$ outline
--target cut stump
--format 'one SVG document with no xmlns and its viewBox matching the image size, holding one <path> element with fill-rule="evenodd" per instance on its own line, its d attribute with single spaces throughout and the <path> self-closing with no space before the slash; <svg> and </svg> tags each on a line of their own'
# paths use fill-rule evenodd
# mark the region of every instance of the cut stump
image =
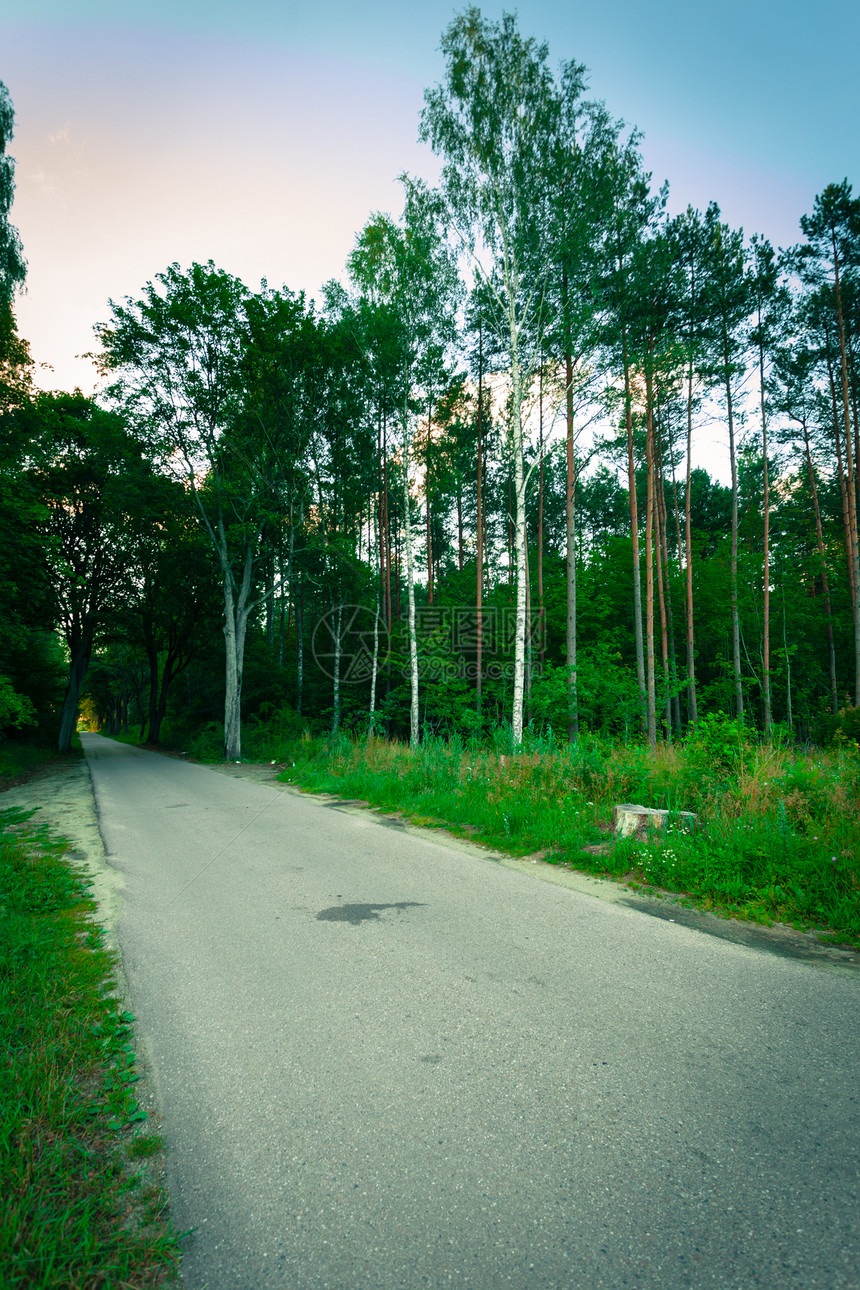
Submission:
<svg viewBox="0 0 860 1290">
<path fill-rule="evenodd" d="M 645 834 L 650 830 L 665 831 L 667 821 L 670 817 L 675 825 L 689 830 L 693 828 L 697 818 L 695 814 L 690 812 L 671 812 L 664 809 L 650 808 L 634 804 L 627 803 L 616 805 L 613 810 L 613 831 L 621 837 L 640 836 Z"/>
</svg>

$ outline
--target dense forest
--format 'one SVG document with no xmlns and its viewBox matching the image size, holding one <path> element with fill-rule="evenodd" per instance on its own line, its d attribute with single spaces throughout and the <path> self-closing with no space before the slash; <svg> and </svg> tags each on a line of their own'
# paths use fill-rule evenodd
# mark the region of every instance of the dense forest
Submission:
<svg viewBox="0 0 860 1290">
<path fill-rule="evenodd" d="M 78 721 L 159 744 L 217 728 L 227 759 L 242 757 L 242 722 L 290 731 L 376 733 L 418 744 L 428 733 L 477 738 L 504 724 L 515 748 L 535 733 L 575 742 L 586 730 L 654 743 L 674 741 L 714 713 L 812 742 L 855 733 L 852 716 L 860 704 L 860 417 L 860 204 L 847 180 L 829 185 L 799 220 L 799 244 L 782 250 L 723 222 L 718 204 L 673 216 L 643 167 L 639 136 L 587 96 L 585 68 L 570 61 L 553 70 L 548 48 L 470 8 L 443 33 L 444 79 L 426 93 L 419 133 L 442 162 L 438 188 L 404 174 L 401 214 L 373 213 L 358 233 L 342 279 L 323 284 L 317 301 L 265 282 L 254 290 L 211 262 L 165 267 L 132 298 L 106 304 L 93 349 L 104 380 L 97 396 L 37 390 L 28 345 L 15 330 L 14 297 L 25 281 L 24 253 L 13 223 L 12 102 L 0 84 L 0 587 L 0 723 L 3 739 L 52 738 L 67 752 Z M 722 453 L 724 485 L 708 472 Z"/>
</svg>

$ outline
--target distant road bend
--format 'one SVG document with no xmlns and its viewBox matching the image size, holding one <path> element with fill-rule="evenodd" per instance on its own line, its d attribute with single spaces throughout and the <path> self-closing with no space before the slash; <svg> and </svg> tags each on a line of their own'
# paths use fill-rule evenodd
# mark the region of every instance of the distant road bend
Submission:
<svg viewBox="0 0 860 1290">
<path fill-rule="evenodd" d="M 84 734 L 105 844 L 125 883 L 119 938 L 134 1011 L 152 1065 L 168 1144 L 168 1178 L 176 1227 L 195 1229 L 184 1260 L 187 1290 L 422 1290 L 430 1288 L 549 1290 L 689 1287 L 860 1290 L 860 1026 L 860 978 L 750 949 L 514 872 L 457 846 L 314 800 Z"/>
</svg>

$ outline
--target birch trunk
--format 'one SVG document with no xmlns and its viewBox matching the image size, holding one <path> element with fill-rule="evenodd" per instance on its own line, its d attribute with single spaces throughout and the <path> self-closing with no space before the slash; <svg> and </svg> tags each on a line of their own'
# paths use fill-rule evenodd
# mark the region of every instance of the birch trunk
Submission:
<svg viewBox="0 0 860 1290">
<path fill-rule="evenodd" d="M 759 328 L 759 363 L 761 418 L 762 422 L 764 507 L 763 526 L 763 625 L 762 670 L 764 713 L 764 733 L 769 734 L 772 724 L 770 646 L 770 553 L 769 549 L 770 507 L 768 462 L 768 433 L 765 391 L 764 356 L 761 311 L 759 310 L 758 322 Z"/>
<path fill-rule="evenodd" d="M 646 423 L 647 500 L 646 507 L 646 665 L 647 738 L 651 746 L 656 745 L 656 713 L 654 635 L 654 579 L 653 556 L 654 504 L 654 463 L 650 382 L 648 376 Z"/>
<path fill-rule="evenodd" d="M 483 577 L 483 524 L 482 501 L 483 449 L 483 369 L 482 326 L 479 330 L 478 420 L 478 442 L 476 517 L 477 537 L 476 617 L 476 710 L 480 720 L 482 713 L 483 624 L 482 605 Z"/>
<path fill-rule="evenodd" d="M 695 727 L 698 721 L 695 669 L 694 634 L 694 611 L 691 526 L 691 450 L 692 428 L 692 365 L 691 363 L 688 381 L 687 416 L 687 447 L 685 501 L 685 550 L 686 572 L 686 651 L 688 686 L 688 719 L 690 724 Z"/>
<path fill-rule="evenodd" d="M 404 506 L 404 542 L 406 567 L 411 696 L 410 705 L 410 747 L 417 748 L 419 741 L 419 680 L 417 646 L 411 527 L 409 477 L 409 451 L 410 447 L 408 423 L 408 409 L 404 407 L 403 420 L 403 484 Z"/>
<path fill-rule="evenodd" d="M 572 359 L 569 351 L 566 356 L 566 421 L 566 657 L 568 672 L 568 740 L 571 744 L 578 739 L 579 728 L 577 659 L 577 600 L 575 506 L 576 470 L 573 423 Z"/>
<path fill-rule="evenodd" d="M 511 401 L 512 422 L 511 427 L 511 443 L 513 455 L 515 498 L 516 618 L 514 658 L 514 675 L 512 709 L 512 739 L 515 750 L 522 744 L 523 721 L 526 608 L 526 501 L 523 450 L 522 409 L 522 379 L 515 327 L 511 319 L 511 378 L 512 382 Z"/>
</svg>

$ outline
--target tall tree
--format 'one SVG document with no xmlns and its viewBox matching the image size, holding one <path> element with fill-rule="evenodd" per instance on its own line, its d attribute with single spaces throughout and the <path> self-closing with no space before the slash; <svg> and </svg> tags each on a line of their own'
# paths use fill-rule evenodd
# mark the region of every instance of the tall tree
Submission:
<svg viewBox="0 0 860 1290">
<path fill-rule="evenodd" d="M 77 719 L 80 694 L 98 635 L 105 630 L 106 619 L 125 605 L 132 589 L 137 554 L 136 546 L 153 506 L 152 473 L 137 439 L 116 414 L 106 411 L 80 395 L 40 395 L 21 415 L 30 435 L 29 474 L 44 507 L 41 525 L 59 609 L 59 622 L 69 656 L 69 671 L 58 736 L 58 752 L 69 753 Z"/>
<path fill-rule="evenodd" d="M 467 253 L 474 275 L 485 285 L 491 305 L 490 320 L 504 354 L 509 390 L 507 409 L 513 493 L 516 600 L 512 726 L 514 744 L 522 742 L 527 600 L 526 502 L 523 407 L 543 353 L 547 318 L 547 290 L 552 261 L 549 237 L 549 211 L 552 194 L 552 155 L 564 103 L 574 104 L 583 93 L 583 67 L 567 63 L 557 84 L 548 66 L 548 47 L 519 35 L 513 14 L 504 14 L 498 24 L 485 19 L 475 6 L 453 19 L 441 38 L 446 71 L 443 82 L 426 92 L 419 134 L 443 160 L 441 184 L 448 225 L 459 246 Z"/>
<path fill-rule="evenodd" d="M 582 389 L 584 377 L 593 371 L 600 341 L 599 255 L 612 207 L 612 181 L 619 130 L 602 105 L 584 104 L 579 93 L 583 69 L 572 63 L 563 72 L 569 86 L 563 86 L 557 136 L 554 140 L 550 212 L 553 263 L 547 286 L 549 344 L 563 366 L 566 437 L 566 654 L 569 692 L 568 739 L 575 742 L 579 732 L 577 668 L 576 544 L 575 506 L 577 471 L 574 419 L 575 385 Z M 541 499 L 543 495 L 543 458 L 541 454 Z"/>
<path fill-rule="evenodd" d="M 736 717 L 741 721 L 745 713 L 741 661 L 738 558 L 739 503 L 736 430 L 737 410 L 737 382 L 744 370 L 743 351 L 743 327 L 750 310 L 750 288 L 745 269 L 745 256 L 742 230 L 734 230 L 720 222 L 720 209 L 712 202 L 705 213 L 705 227 L 707 243 L 708 305 L 712 322 L 711 343 L 711 370 L 721 381 L 724 393 L 729 444 L 732 496 L 730 575 L 731 609 L 732 669 Z"/>
<path fill-rule="evenodd" d="M 419 674 L 416 627 L 414 561 L 411 508 L 411 461 L 416 415 L 427 406 L 426 390 L 416 402 L 430 355 L 453 339 L 454 316 L 459 289 L 454 258 L 438 231 L 438 206 L 435 198 L 422 183 L 403 176 L 405 199 L 403 218 L 399 225 L 387 215 L 377 213 L 360 233 L 349 259 L 350 276 L 376 307 L 384 310 L 393 333 L 390 337 L 395 358 L 395 371 L 392 379 L 394 408 L 400 434 L 410 671 L 410 745 L 416 747 L 419 740 Z"/>
<path fill-rule="evenodd" d="M 635 132 L 620 142 L 611 157 L 608 177 L 610 208 L 605 244 L 604 290 L 609 316 L 607 322 L 607 344 L 614 353 L 623 378 L 623 421 L 625 430 L 632 557 L 633 617 L 637 680 L 640 697 L 640 721 L 643 734 L 648 731 L 648 690 L 642 626 L 642 605 L 634 426 L 635 376 L 635 356 L 633 346 L 633 331 L 639 307 L 633 286 L 634 278 L 633 266 L 638 257 L 641 263 L 643 242 L 665 204 L 665 189 L 653 195 L 650 185 L 651 176 L 643 169 L 638 136 Z"/>
<path fill-rule="evenodd" d="M 13 158 L 6 152 L 13 135 L 14 125 L 14 111 L 7 87 L 0 80 L 0 326 L 8 328 L 14 291 L 23 284 L 27 270 L 17 229 L 10 223 L 9 217 L 15 189 L 14 175 L 15 167 Z M 0 330 L 0 341 L 4 336 Z"/>
<path fill-rule="evenodd" d="M 142 299 L 111 302 L 112 320 L 97 327 L 103 369 L 120 377 L 113 395 L 134 414 L 142 433 L 150 436 L 166 468 L 184 480 L 195 501 L 198 518 L 213 547 L 221 572 L 224 614 L 225 658 L 224 752 L 227 760 L 241 759 L 241 702 L 245 644 L 249 617 L 267 595 L 258 593 L 257 570 L 264 553 L 261 542 L 271 510 L 271 491 L 260 492 L 259 475 L 246 467 L 251 455 L 246 439 L 239 437 L 236 452 L 231 437 L 241 402 L 241 357 L 247 341 L 246 311 L 249 294 L 241 282 L 209 263 L 195 264 L 185 273 L 175 263 L 145 286 Z"/>
<path fill-rule="evenodd" d="M 762 647 L 763 726 L 767 734 L 772 726 L 770 600 L 771 564 L 770 533 L 771 508 L 768 452 L 769 392 L 770 381 L 769 368 L 775 350 L 782 339 L 781 331 L 785 325 L 789 301 L 786 290 L 779 284 L 779 268 L 773 247 L 766 239 L 754 234 L 750 247 L 750 276 L 753 312 L 751 338 L 759 374 L 759 397 L 762 433 L 763 493 L 763 600 Z"/>
<path fill-rule="evenodd" d="M 809 287 L 825 288 L 831 294 L 836 336 L 838 341 L 839 379 L 834 384 L 838 386 L 845 456 L 846 494 L 848 516 L 847 541 L 850 580 L 853 588 L 855 704 L 860 706 L 860 535 L 858 531 L 858 469 L 856 440 L 852 443 L 851 391 L 849 377 L 849 359 L 844 302 L 846 284 L 856 286 L 860 273 L 860 198 L 853 197 L 852 187 L 846 179 L 840 184 L 830 184 L 815 200 L 812 213 L 801 217 L 801 228 L 807 240 L 795 253 L 795 261 Z M 840 429 L 838 425 L 836 429 L 838 449 Z"/>
<path fill-rule="evenodd" d="M 701 213 L 688 206 L 688 210 L 671 222 L 668 228 L 683 275 L 680 309 L 683 320 L 682 327 L 683 341 L 686 348 L 686 436 L 684 510 L 684 542 L 686 661 L 689 723 L 694 727 L 698 721 L 698 705 L 696 681 L 694 596 L 694 557 L 692 539 L 692 448 L 694 417 L 699 408 L 706 356 L 707 299 L 705 292 L 705 273 L 706 237 Z"/>
</svg>

